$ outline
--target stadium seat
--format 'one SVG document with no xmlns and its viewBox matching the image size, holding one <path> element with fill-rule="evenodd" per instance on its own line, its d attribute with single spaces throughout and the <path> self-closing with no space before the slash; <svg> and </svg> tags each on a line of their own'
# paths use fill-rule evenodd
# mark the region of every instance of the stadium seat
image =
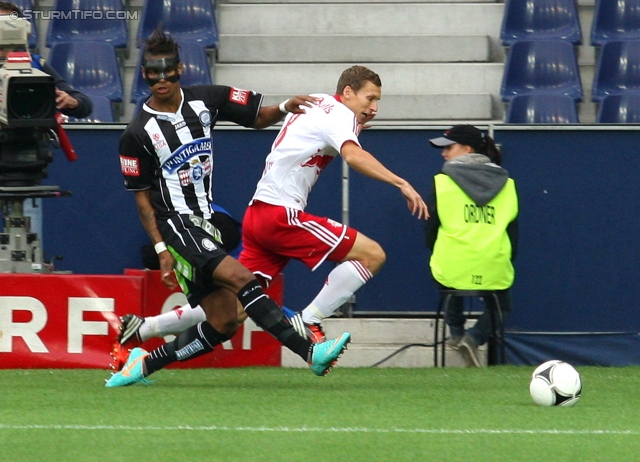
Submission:
<svg viewBox="0 0 640 462">
<path fill-rule="evenodd" d="M 74 88 L 92 97 L 104 96 L 113 102 L 122 102 L 123 88 L 119 65 L 114 47 L 110 43 L 100 42 L 88 42 L 67 42 L 57 43 L 52 46 L 48 61 L 55 70 Z"/>
<path fill-rule="evenodd" d="M 613 42 L 605 42 L 601 48 L 596 64 L 595 69 L 592 97 L 593 101 L 601 101 L 605 96 L 615 94 L 640 93 L 640 41 L 617 41 Z"/>
<path fill-rule="evenodd" d="M 501 28 L 501 38 L 503 46 L 511 46 L 515 41 L 550 39 L 566 40 L 575 45 L 581 44 L 582 34 L 575 0 L 507 0 Z"/>
<path fill-rule="evenodd" d="M 603 98 L 599 106 L 597 117 L 597 123 L 604 123 L 635 124 L 640 123 L 640 94 L 629 94 L 625 95 L 610 95 Z"/>
<path fill-rule="evenodd" d="M 65 12 L 70 16 L 68 18 L 60 16 L 52 17 L 49 23 L 46 46 L 51 47 L 54 43 L 80 41 L 96 41 L 109 43 L 117 49 L 126 49 L 127 43 L 127 32 L 125 14 L 122 0 L 56 0 L 54 11 L 60 11 L 62 16 Z M 72 10 L 80 10 L 84 15 L 72 14 Z"/>
<path fill-rule="evenodd" d="M 205 48 L 197 42 L 186 41 L 180 43 L 180 58 L 183 64 L 183 72 L 180 79 L 181 85 L 183 87 L 195 85 L 208 84 L 212 83 L 209 60 Z M 140 55 L 141 58 L 136 70 L 132 92 L 131 103 L 137 103 L 142 98 L 147 97 L 150 93 L 149 88 L 140 71 L 142 59 L 144 55 L 144 49 Z"/>
<path fill-rule="evenodd" d="M 555 40 L 537 40 L 516 42 L 510 47 L 506 62 L 501 88 L 501 94 L 503 101 L 510 101 L 514 96 L 533 93 L 567 95 L 578 101 L 582 100 L 582 87 L 576 55 L 573 45 L 567 41 Z"/>
<path fill-rule="evenodd" d="M 212 0 L 145 0 L 140 21 L 137 38 L 138 46 L 141 46 L 143 40 L 147 39 L 160 23 L 164 31 L 168 33 L 178 40 L 180 44 L 185 41 L 195 41 L 208 48 L 216 48 L 218 43 L 218 30 Z"/>
<path fill-rule="evenodd" d="M 31 24 L 32 30 L 29 36 L 28 41 L 29 48 L 32 49 L 36 48 L 38 39 L 38 31 L 36 22 L 35 15 L 30 13 L 28 19 Z M 12 3 L 21 9 L 24 15 L 25 10 L 32 11 L 34 10 L 33 2 L 30 0 L 15 0 L 10 3 Z"/>
<path fill-rule="evenodd" d="M 627 0 L 623 1 L 603 0 L 597 0 L 595 7 L 591 31 L 591 44 L 594 46 L 601 46 L 606 42 L 610 41 L 629 40 L 640 40 L 640 0 Z"/>
<path fill-rule="evenodd" d="M 564 95 L 546 95 L 538 94 L 536 95 L 525 95 L 515 96 L 511 101 L 508 108 L 506 119 L 506 123 L 535 124 L 560 124 L 579 123 L 576 105 L 576 101 L 572 97 Z"/>
<path fill-rule="evenodd" d="M 140 101 L 146 99 L 150 94 L 149 88 L 141 73 L 141 59 L 135 69 L 135 73 L 131 96 L 131 103 L 138 105 Z M 145 54 L 141 51 L 141 57 Z M 136 111 L 138 112 L 139 107 Z"/>
<path fill-rule="evenodd" d="M 113 110 L 111 101 L 105 97 L 91 97 L 93 104 L 92 112 L 88 117 L 79 119 L 73 117 L 69 117 L 69 123 L 91 123 L 100 122 L 104 123 L 115 122 Z"/>
<path fill-rule="evenodd" d="M 138 113 L 142 108 L 143 105 L 146 101 L 148 97 L 149 96 L 143 96 L 137 100 L 136 105 L 134 112 L 134 115 Z"/>
</svg>

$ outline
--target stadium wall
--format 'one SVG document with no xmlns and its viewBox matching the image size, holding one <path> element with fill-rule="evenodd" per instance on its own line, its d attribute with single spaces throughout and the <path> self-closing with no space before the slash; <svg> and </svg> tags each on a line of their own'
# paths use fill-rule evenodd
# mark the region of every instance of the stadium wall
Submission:
<svg viewBox="0 0 640 462">
<path fill-rule="evenodd" d="M 504 151 L 504 166 L 516 181 L 520 199 L 520 241 L 513 292 L 514 312 L 507 326 L 509 332 L 600 333 L 625 333 L 634 337 L 640 330 L 638 269 L 640 242 L 640 217 L 636 203 L 640 195 L 638 143 L 639 126 L 518 126 L 497 125 L 488 127 Z M 140 248 L 147 240 L 136 211 L 132 193 L 125 192 L 118 166 L 118 142 L 123 126 L 91 127 L 69 126 L 68 132 L 80 159 L 69 164 L 60 153 L 50 167 L 49 183 L 74 192 L 71 198 L 45 200 L 43 241 L 46 257 L 63 256 L 55 267 L 79 274 L 123 274 L 125 268 L 141 268 Z M 389 257 L 382 271 L 356 294 L 355 316 L 396 315 L 422 315 L 435 310 L 438 296 L 431 281 L 421 223 L 409 214 L 403 199 L 396 189 L 351 172 L 349 179 L 349 224 L 381 243 Z M 215 141 L 215 200 L 240 219 L 263 169 L 263 161 L 276 134 L 273 130 L 258 131 L 217 127 Z M 428 145 L 428 139 L 441 133 L 443 126 L 378 127 L 361 134 L 361 143 L 391 169 L 407 179 L 425 196 L 431 179 L 443 163 L 438 151 Z M 295 310 L 304 307 L 318 290 L 331 267 L 328 263 L 312 274 L 295 261 L 285 271 L 284 303 Z M 337 160 L 326 169 L 311 195 L 308 211 L 342 220 L 342 167 Z M 640 363 L 638 359 L 629 357 L 627 363 Z"/>
</svg>

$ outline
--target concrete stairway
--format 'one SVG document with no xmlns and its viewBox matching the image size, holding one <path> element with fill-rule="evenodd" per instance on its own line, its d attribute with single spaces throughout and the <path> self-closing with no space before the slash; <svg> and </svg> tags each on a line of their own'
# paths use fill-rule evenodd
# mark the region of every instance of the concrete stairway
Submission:
<svg viewBox="0 0 640 462">
<path fill-rule="evenodd" d="M 379 116 L 376 120 L 479 119 L 491 118 L 492 92 L 496 81 L 501 81 L 502 65 L 498 63 L 487 64 L 480 68 L 466 63 L 455 64 L 445 63 L 408 63 L 401 65 L 394 63 L 373 64 L 361 63 L 370 67 L 380 74 L 383 84 L 383 96 L 380 103 Z M 283 64 L 218 64 L 215 68 L 216 82 L 244 88 L 258 89 L 266 94 L 266 104 L 276 104 L 291 95 L 322 91 L 329 93 L 334 92 L 339 75 L 348 65 L 335 63 L 282 65 Z M 452 92 L 451 88 L 461 88 L 460 92 Z M 431 79 L 434 74 L 440 75 L 439 79 Z"/>
<path fill-rule="evenodd" d="M 377 3 L 443 3 L 443 0 L 365 0 L 331 0 L 331 3 L 370 3 L 368 4 Z M 312 3 L 308 0 L 220 0 L 220 3 L 243 4 L 249 4 L 262 3 L 266 4 L 275 3 L 283 4 L 302 3 Z M 447 3 L 496 3 L 500 0 L 446 0 Z M 318 0 L 314 3 L 321 3 L 321 0 Z"/>
<path fill-rule="evenodd" d="M 377 120 L 392 120 L 493 119 L 501 117 L 501 107 L 495 100 L 502 74 L 503 51 L 494 41 L 502 18 L 503 4 L 480 2 L 450 3 L 417 2 L 375 3 L 345 2 L 329 3 L 225 3 L 218 6 L 220 37 L 218 64 L 214 67 L 215 82 L 254 89 L 267 94 L 267 103 L 277 102 L 293 94 L 316 92 L 333 92 L 341 71 L 353 64 L 364 64 L 379 73 L 383 82 L 383 98 Z"/>
<path fill-rule="evenodd" d="M 331 318 L 325 320 L 323 324 L 328 338 L 335 338 L 343 332 L 347 331 L 351 333 L 353 339 L 347 350 L 338 363 L 339 367 L 371 367 L 379 363 L 378 367 L 434 367 L 434 354 L 432 346 L 415 346 L 409 347 L 395 354 L 404 347 L 411 344 L 433 345 L 434 334 L 434 319 L 391 319 Z M 284 347 L 282 353 L 282 367 L 307 367 L 301 359 Z M 447 367 L 464 367 L 464 363 L 459 353 L 447 348 L 445 355 L 445 362 Z M 479 348 L 482 363 L 486 365 L 486 345 Z M 470 320 L 469 327 L 475 322 Z"/>
<path fill-rule="evenodd" d="M 502 122 L 506 107 L 498 96 L 506 51 L 498 41 L 505 1 L 482 0 L 333 0 L 329 3 L 304 0 L 215 0 L 220 35 L 220 48 L 211 52 L 212 73 L 216 82 L 265 92 L 267 104 L 276 103 L 293 94 L 321 91 L 332 92 L 340 72 L 349 65 L 357 63 L 367 65 L 380 74 L 383 82 L 383 98 L 377 120 L 393 123 L 412 122 L 438 123 L 466 120 L 472 123 Z M 590 101 L 597 52 L 589 40 L 595 0 L 577 0 L 584 43 L 576 48 L 585 98 L 578 106 L 580 121 L 587 124 L 595 121 L 597 106 Z M 128 123 L 136 106 L 129 102 L 133 78 L 138 69 L 139 50 L 135 42 L 139 20 L 133 20 L 128 23 L 130 37 L 127 56 L 122 56 L 122 73 L 125 95 L 120 114 L 120 121 Z M 44 45 L 49 20 L 40 18 L 38 22 L 40 54 L 47 58 L 49 50 Z M 145 0 L 125 0 L 125 7 L 140 14 Z M 36 0 L 35 9 L 52 10 L 55 0 Z"/>
</svg>

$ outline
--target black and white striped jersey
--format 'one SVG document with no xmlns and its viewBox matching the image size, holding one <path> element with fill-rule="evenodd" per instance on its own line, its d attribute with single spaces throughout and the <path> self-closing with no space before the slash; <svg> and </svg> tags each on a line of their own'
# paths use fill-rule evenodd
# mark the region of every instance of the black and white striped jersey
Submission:
<svg viewBox="0 0 640 462">
<path fill-rule="evenodd" d="M 177 214 L 188 214 L 207 218 L 211 217 L 213 156 L 212 130 L 217 121 L 228 121 L 247 127 L 254 126 L 262 101 L 262 94 L 225 86 L 209 85 L 181 88 L 182 102 L 176 113 L 157 112 L 145 105 L 127 127 L 120 140 L 120 161 L 126 189 L 132 191 L 150 190 L 150 198 L 158 219 L 165 219 Z"/>
</svg>

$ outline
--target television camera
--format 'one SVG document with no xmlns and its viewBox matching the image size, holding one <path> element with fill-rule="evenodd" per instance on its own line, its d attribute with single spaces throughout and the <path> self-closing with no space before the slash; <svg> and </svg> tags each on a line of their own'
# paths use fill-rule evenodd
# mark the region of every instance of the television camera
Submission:
<svg viewBox="0 0 640 462">
<path fill-rule="evenodd" d="M 0 273 L 49 273 L 53 266 L 43 262 L 40 239 L 37 233 L 31 232 L 31 218 L 24 215 L 24 201 L 41 198 L 70 196 L 70 191 L 61 191 L 58 186 L 46 186 L 41 184 L 43 178 L 47 178 L 47 165 L 53 161 L 54 149 L 60 146 L 60 137 L 64 132 L 56 119 L 55 88 L 53 77 L 32 66 L 32 58 L 28 51 L 27 40 L 31 25 L 25 19 L 12 19 L 8 16 L 0 16 L 0 205 L 5 226 L 0 235 Z"/>
</svg>

